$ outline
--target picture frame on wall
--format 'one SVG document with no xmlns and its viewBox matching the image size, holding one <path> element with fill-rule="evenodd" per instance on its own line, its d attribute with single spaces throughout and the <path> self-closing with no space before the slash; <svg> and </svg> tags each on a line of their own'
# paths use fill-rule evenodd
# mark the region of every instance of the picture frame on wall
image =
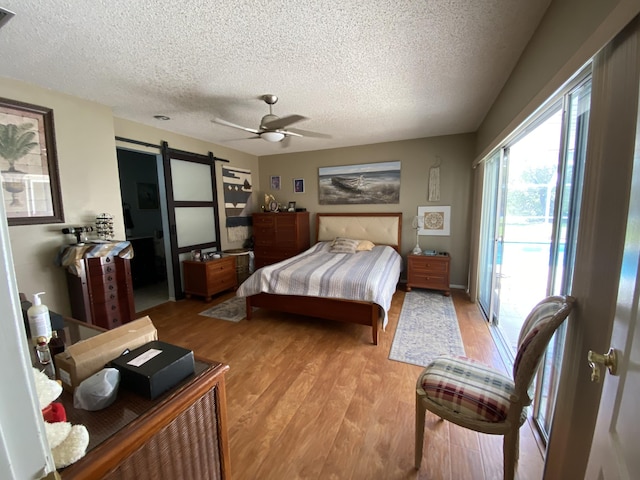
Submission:
<svg viewBox="0 0 640 480">
<path fill-rule="evenodd" d="M 299 179 L 295 179 L 293 180 L 294 188 L 294 193 L 304 193 L 305 190 L 304 185 L 304 179 L 300 178 Z"/>
<path fill-rule="evenodd" d="M 64 222 L 55 137 L 53 110 L 49 108 L 6 99 L 0 97 L 0 167 L 5 206 L 9 226 L 55 223 Z"/>
<path fill-rule="evenodd" d="M 450 236 L 451 210 L 451 206 L 425 206 L 423 207 L 418 207 L 419 226 L 418 235 L 437 236 Z"/>
<path fill-rule="evenodd" d="M 270 181 L 271 189 L 274 190 L 280 190 L 281 186 L 281 177 L 279 176 L 272 176 L 270 177 Z"/>
<path fill-rule="evenodd" d="M 158 188 L 157 184 L 153 183 L 137 183 L 138 208 L 143 210 L 147 209 L 158 209 L 159 207 Z"/>
</svg>

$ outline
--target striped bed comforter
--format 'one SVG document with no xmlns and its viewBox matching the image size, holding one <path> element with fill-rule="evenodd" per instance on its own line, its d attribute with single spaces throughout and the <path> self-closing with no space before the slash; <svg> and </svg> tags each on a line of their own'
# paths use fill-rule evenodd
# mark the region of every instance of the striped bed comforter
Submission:
<svg viewBox="0 0 640 480">
<path fill-rule="evenodd" d="M 384 311 L 383 329 L 387 322 L 387 313 L 391 304 L 392 297 L 395 292 L 402 266 L 401 256 L 392 248 L 387 246 L 376 246 L 370 251 L 361 251 L 354 254 L 330 253 L 330 242 L 319 242 L 303 253 L 281 262 L 266 266 L 258 270 L 238 288 L 236 295 L 242 297 L 254 295 L 262 292 L 274 294 L 337 298 L 372 302 L 381 306 Z"/>
</svg>

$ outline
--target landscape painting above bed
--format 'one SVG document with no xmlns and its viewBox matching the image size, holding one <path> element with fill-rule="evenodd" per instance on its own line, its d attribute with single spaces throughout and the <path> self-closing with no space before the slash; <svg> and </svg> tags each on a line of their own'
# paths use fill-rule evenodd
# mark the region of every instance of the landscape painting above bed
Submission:
<svg viewBox="0 0 640 480">
<path fill-rule="evenodd" d="M 370 204 L 398 204 L 400 197 L 400 183 L 401 161 L 395 161 L 343 166 L 319 167 L 319 205 Z"/>
</svg>

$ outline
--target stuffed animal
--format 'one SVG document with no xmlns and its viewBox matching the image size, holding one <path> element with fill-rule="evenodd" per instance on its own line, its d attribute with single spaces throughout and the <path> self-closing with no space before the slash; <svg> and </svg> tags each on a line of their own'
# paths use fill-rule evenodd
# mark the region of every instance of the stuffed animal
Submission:
<svg viewBox="0 0 640 480">
<path fill-rule="evenodd" d="M 62 394 L 61 384 L 51 379 L 44 373 L 33 367 L 36 390 L 39 402 L 45 421 L 45 433 L 54 459 L 56 470 L 65 467 L 75 462 L 84 456 L 89 442 L 89 433 L 84 425 L 72 425 L 66 421 L 66 414 L 62 404 L 53 402 Z"/>
</svg>

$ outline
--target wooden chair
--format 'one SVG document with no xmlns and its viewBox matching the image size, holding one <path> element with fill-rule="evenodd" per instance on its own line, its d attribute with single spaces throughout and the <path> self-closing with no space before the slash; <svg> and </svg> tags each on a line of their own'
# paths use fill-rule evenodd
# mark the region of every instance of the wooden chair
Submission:
<svg viewBox="0 0 640 480">
<path fill-rule="evenodd" d="M 465 357 L 439 356 L 423 370 L 418 379 L 416 389 L 416 430 L 415 463 L 416 469 L 421 468 L 426 410 L 458 425 L 481 433 L 503 435 L 504 479 L 510 480 L 514 479 L 519 447 L 519 429 L 527 419 L 527 408 L 531 403 L 529 389 L 544 353 L 555 331 L 568 316 L 576 300 L 568 296 L 550 296 L 538 303 L 527 316 L 519 334 L 518 349 L 513 369 L 513 379 L 487 366 Z"/>
</svg>

